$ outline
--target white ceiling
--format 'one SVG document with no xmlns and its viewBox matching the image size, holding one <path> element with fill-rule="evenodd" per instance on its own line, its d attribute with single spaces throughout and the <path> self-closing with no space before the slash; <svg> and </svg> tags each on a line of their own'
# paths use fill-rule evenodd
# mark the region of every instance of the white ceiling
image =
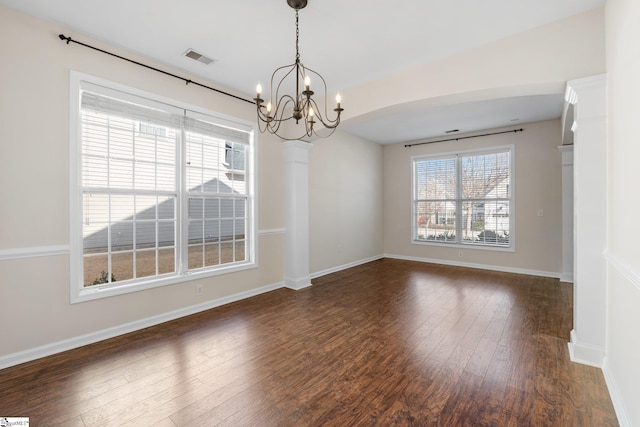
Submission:
<svg viewBox="0 0 640 427">
<path fill-rule="evenodd" d="M 284 0 L 108 0 L 0 0 L 0 4 L 58 24 L 70 31 L 75 39 L 87 35 L 183 70 L 252 98 L 256 82 L 267 83 L 276 67 L 294 62 L 295 53 L 294 13 Z M 466 0 L 446 1 L 424 0 L 309 0 L 309 5 L 300 12 L 300 45 L 302 62 L 324 76 L 332 93 L 497 40 L 511 35 L 602 6 L 606 0 Z M 520 123 L 541 118 L 559 117 L 562 101 L 543 97 L 517 99 L 431 108 L 420 107 L 415 111 L 405 111 L 399 116 L 391 112 L 386 118 L 346 127 L 348 131 L 382 143 L 401 142 L 436 135 L 444 129 L 476 130 L 512 124 L 508 121 L 518 116 Z M 182 56 L 190 47 L 216 60 L 212 65 L 205 65 Z"/>
</svg>

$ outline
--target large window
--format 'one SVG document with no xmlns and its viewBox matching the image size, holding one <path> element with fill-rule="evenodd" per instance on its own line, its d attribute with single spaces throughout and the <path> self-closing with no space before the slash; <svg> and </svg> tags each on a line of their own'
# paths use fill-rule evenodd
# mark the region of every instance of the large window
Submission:
<svg viewBox="0 0 640 427">
<path fill-rule="evenodd" d="M 509 146 L 489 150 L 455 153 L 437 156 L 413 158 L 413 241 L 417 243 L 433 243 L 467 245 L 498 248 L 513 248 L 513 190 L 512 179 L 513 173 L 512 154 L 513 148 Z"/>
<path fill-rule="evenodd" d="M 72 301 L 78 301 L 177 282 L 189 277 L 234 271 L 254 265 L 253 173 L 253 127 L 243 122 L 216 117 L 172 101 L 154 99 L 150 94 L 134 94 L 132 90 L 75 73 L 72 77 L 72 92 L 76 92 L 77 104 L 72 112 L 75 132 L 72 136 L 72 222 Z"/>
</svg>

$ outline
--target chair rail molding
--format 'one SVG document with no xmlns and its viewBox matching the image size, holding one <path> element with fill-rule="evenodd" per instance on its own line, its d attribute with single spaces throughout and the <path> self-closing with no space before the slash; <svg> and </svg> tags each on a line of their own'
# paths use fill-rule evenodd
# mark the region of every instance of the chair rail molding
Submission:
<svg viewBox="0 0 640 427">
<path fill-rule="evenodd" d="M 53 256 L 60 255 L 65 255 L 69 254 L 70 249 L 69 245 L 53 245 L 49 246 L 30 247 L 7 249 L 0 249 L 0 261 L 6 260 Z"/>
</svg>

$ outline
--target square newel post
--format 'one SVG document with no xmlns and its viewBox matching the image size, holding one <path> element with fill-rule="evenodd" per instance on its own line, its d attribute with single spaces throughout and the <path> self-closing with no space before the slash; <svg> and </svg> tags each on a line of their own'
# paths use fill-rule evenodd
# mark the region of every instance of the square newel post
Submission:
<svg viewBox="0 0 640 427">
<path fill-rule="evenodd" d="M 309 152 L 313 144 L 301 141 L 285 141 L 283 145 L 284 162 L 285 216 L 286 237 L 285 242 L 285 286 L 295 290 L 301 289 L 311 285 L 311 281 L 309 269 Z"/>
</svg>

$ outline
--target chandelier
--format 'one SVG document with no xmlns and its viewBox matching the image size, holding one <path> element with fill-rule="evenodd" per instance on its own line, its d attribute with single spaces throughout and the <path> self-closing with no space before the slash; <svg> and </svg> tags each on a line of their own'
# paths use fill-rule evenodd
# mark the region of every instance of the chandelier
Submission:
<svg viewBox="0 0 640 427">
<path fill-rule="evenodd" d="M 340 122 L 340 116 L 342 111 L 340 94 L 336 95 L 336 107 L 332 110 L 336 113 L 334 120 L 328 117 L 327 102 L 327 87 L 324 78 L 317 72 L 303 65 L 300 60 L 299 45 L 299 22 L 298 11 L 307 6 L 307 0 L 287 0 L 288 5 L 295 10 L 296 22 L 296 55 L 294 63 L 277 68 L 271 78 L 270 94 L 275 104 L 270 101 L 265 104 L 262 98 L 262 87 L 259 83 L 256 88 L 257 94 L 255 100 L 260 131 L 274 134 L 285 140 L 297 140 L 315 135 L 322 137 L 328 137 L 334 132 Z M 292 120 L 298 125 L 301 121 L 304 125 L 304 133 L 295 139 L 282 136 L 280 127 L 286 122 Z M 317 101 L 314 97 L 315 93 L 311 88 L 311 81 L 321 83 L 321 96 L 323 96 L 323 109 L 319 108 Z M 295 78 L 295 95 L 286 93 L 284 87 L 287 86 L 286 81 L 291 81 L 290 86 Z M 315 126 L 318 122 L 325 128 L 330 129 L 328 134 L 319 135 Z"/>
</svg>

